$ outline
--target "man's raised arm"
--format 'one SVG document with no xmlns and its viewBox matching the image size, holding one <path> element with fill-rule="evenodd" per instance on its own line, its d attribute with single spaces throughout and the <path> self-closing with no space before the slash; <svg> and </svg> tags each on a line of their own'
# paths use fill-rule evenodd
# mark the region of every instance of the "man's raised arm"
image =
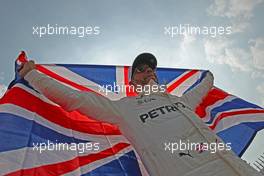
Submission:
<svg viewBox="0 0 264 176">
<path fill-rule="evenodd" d="M 184 102 L 193 110 L 197 107 L 202 100 L 207 94 L 213 86 L 214 79 L 213 75 L 209 70 L 206 74 L 205 78 L 195 87 L 191 90 L 185 94 L 181 97 Z"/>
<path fill-rule="evenodd" d="M 119 115 L 118 110 L 112 101 L 104 97 L 91 92 L 83 92 L 75 90 L 69 87 L 64 85 L 53 79 L 41 73 L 34 68 L 30 69 L 23 74 L 23 67 L 20 74 L 27 81 L 28 81 L 30 85 L 41 93 L 49 99 L 54 102 L 61 106 L 64 110 L 71 111 L 76 110 L 83 114 L 95 119 L 108 122 L 115 124 L 119 123 Z"/>
</svg>

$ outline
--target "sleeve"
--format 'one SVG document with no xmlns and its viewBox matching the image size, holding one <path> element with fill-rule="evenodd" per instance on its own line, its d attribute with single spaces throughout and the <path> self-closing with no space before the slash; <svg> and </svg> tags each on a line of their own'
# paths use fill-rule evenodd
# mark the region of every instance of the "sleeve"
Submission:
<svg viewBox="0 0 264 176">
<path fill-rule="evenodd" d="M 85 115 L 87 115 L 94 119 L 107 122 L 114 124 L 118 124 L 120 119 L 119 112 L 115 103 L 115 102 L 108 99 L 104 97 L 91 92 L 83 92 L 75 90 L 69 87 L 64 85 L 42 73 L 34 69 L 27 74 L 24 78 L 32 87 L 41 93 L 49 99 L 59 105 L 65 110 L 70 111 L 76 110 Z"/>
<path fill-rule="evenodd" d="M 213 86 L 214 79 L 213 75 L 209 70 L 206 74 L 205 78 L 202 80 L 200 84 L 199 84 L 188 92 L 181 97 L 182 101 L 188 105 L 193 111 L 197 107 L 202 100 L 207 94 L 211 89 Z"/>
</svg>

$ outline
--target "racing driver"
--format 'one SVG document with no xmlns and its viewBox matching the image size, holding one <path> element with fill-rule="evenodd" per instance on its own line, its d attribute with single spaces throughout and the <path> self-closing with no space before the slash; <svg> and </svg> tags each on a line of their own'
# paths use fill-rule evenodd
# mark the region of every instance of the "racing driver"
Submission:
<svg viewBox="0 0 264 176">
<path fill-rule="evenodd" d="M 214 143 L 224 143 L 221 139 L 207 127 L 205 123 L 194 113 L 194 109 L 213 86 L 213 76 L 211 72 L 207 72 L 206 76 L 197 86 L 180 97 L 175 96 L 165 92 L 157 91 L 146 95 L 144 91 L 138 92 L 138 96 L 126 97 L 116 101 L 112 101 L 103 96 L 100 96 L 92 92 L 83 92 L 72 89 L 41 73 L 35 69 L 34 61 L 29 61 L 23 64 L 19 73 L 30 85 L 52 101 L 58 104 L 67 111 L 72 111 L 76 110 L 85 115 L 96 118 L 98 120 L 108 122 L 119 126 L 122 133 L 131 143 L 139 155 L 150 176 L 256 176 L 261 175 L 245 162 L 238 157 L 230 150 L 218 150 L 214 153 L 208 150 L 180 150 L 172 152 L 172 148 L 171 143 L 181 143 L 179 142 L 209 144 Z M 154 55 L 150 53 L 142 53 L 135 58 L 132 67 L 131 85 L 135 86 L 158 85 L 156 73 L 157 61 Z"/>
</svg>

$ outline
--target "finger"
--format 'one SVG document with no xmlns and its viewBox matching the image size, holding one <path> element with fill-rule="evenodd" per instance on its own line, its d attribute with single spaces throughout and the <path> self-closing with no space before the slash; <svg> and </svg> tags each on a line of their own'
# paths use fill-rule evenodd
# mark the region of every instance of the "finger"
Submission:
<svg viewBox="0 0 264 176">
<path fill-rule="evenodd" d="M 34 61 L 32 59 L 29 63 L 29 67 L 31 68 L 35 68 L 36 66 Z"/>
<path fill-rule="evenodd" d="M 35 64 L 35 61 L 33 60 L 28 61 L 32 64 Z"/>
</svg>

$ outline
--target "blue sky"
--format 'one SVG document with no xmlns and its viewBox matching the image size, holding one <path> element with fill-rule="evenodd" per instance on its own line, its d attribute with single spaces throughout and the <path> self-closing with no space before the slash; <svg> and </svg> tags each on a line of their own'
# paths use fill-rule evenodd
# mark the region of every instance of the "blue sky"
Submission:
<svg viewBox="0 0 264 176">
<path fill-rule="evenodd" d="M 86 1 L 82 0 L 72 1 L 68 0 L 52 1 L 39 1 L 11 0 L 0 2 L 0 36 L 1 40 L 0 47 L 1 54 L 0 75 L 0 97 L 14 76 L 14 61 L 20 51 L 25 50 L 30 58 L 34 58 L 37 63 L 67 63 L 90 64 L 131 65 L 136 55 L 145 51 L 154 53 L 158 60 L 158 66 L 163 67 L 185 68 L 208 69 L 212 71 L 215 77 L 215 85 L 248 101 L 264 107 L 264 25 L 263 21 L 264 13 L 264 0 L 200 0 L 194 1 L 186 0 L 182 1 L 168 0 L 161 1 L 155 0 L 132 1 L 126 0 L 110 0 Z M 81 38 L 76 36 L 54 35 L 39 37 L 33 34 L 32 26 L 48 26 L 46 24 L 62 26 L 100 26 L 100 34 Z M 213 37 L 209 35 L 178 35 L 173 38 L 164 34 L 164 27 L 181 25 L 188 24 L 195 26 L 201 26 L 232 27 L 232 34 Z"/>
<path fill-rule="evenodd" d="M 1 1 L 0 11 L 1 33 L 1 49 L 0 84 L 3 89 L 14 77 L 13 68 L 14 60 L 21 49 L 25 50 L 31 58 L 35 59 L 39 63 L 69 63 L 130 65 L 137 54 L 144 51 L 152 52 L 158 57 L 158 65 L 164 67 L 209 69 L 214 73 L 216 86 L 256 104 L 264 107 L 264 61 L 263 57 L 264 47 L 264 23 L 262 23 L 264 4 L 262 0 L 226 0 L 204 1 L 174 1 L 170 0 L 164 1 L 126 1 L 122 0 L 104 1 L 30 1 Z M 64 26 L 100 26 L 100 34 L 86 37 L 55 35 L 40 37 L 33 35 L 32 26 L 48 26 L 46 24 Z M 178 35 L 172 38 L 164 34 L 164 27 L 189 24 L 195 26 L 217 26 L 232 26 L 232 34 L 214 37 L 203 35 Z"/>
</svg>

